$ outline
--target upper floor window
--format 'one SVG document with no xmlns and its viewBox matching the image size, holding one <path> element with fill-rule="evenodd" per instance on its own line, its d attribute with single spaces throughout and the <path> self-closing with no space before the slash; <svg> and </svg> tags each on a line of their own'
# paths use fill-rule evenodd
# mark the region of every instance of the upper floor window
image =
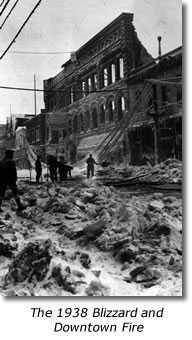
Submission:
<svg viewBox="0 0 192 340">
<path fill-rule="evenodd" d="M 108 86 L 108 69 L 106 68 L 104 68 L 103 73 L 103 86 L 106 87 Z"/>
<path fill-rule="evenodd" d="M 111 82 L 114 83 L 115 83 L 116 79 L 116 69 L 115 64 L 112 64 L 111 67 Z"/>
<path fill-rule="evenodd" d="M 93 88 L 94 90 L 98 90 L 98 79 L 97 74 L 94 74 L 93 77 Z"/>
<path fill-rule="evenodd" d="M 92 81 L 90 76 L 88 79 L 88 92 L 91 92 L 92 90 Z"/>
<path fill-rule="evenodd" d="M 84 81 L 82 81 L 81 85 L 82 95 L 83 99 L 86 95 L 86 82 Z"/>
<path fill-rule="evenodd" d="M 123 58 L 120 58 L 119 61 L 119 67 L 120 79 L 123 79 L 124 77 L 124 62 Z"/>
<path fill-rule="evenodd" d="M 124 97 L 120 97 L 118 101 L 118 121 L 120 121 L 123 117 L 123 113 L 125 109 L 125 102 Z"/>
</svg>

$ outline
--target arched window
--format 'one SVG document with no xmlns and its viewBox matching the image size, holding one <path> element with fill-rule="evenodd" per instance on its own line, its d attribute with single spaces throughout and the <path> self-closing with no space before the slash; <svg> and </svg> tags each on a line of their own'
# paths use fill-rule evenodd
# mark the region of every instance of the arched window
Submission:
<svg viewBox="0 0 192 340">
<path fill-rule="evenodd" d="M 83 115 L 81 112 L 79 122 L 80 127 L 80 131 L 84 131 L 84 124 L 83 119 Z"/>
<path fill-rule="evenodd" d="M 75 114 L 73 121 L 73 127 L 74 133 L 77 133 L 78 129 L 78 124 L 77 117 Z"/>
<path fill-rule="evenodd" d="M 90 129 L 90 116 L 89 111 L 86 111 L 85 116 L 85 122 L 86 130 Z"/>
<path fill-rule="evenodd" d="M 115 83 L 116 79 L 116 69 L 115 64 L 112 64 L 111 67 L 111 82 L 114 83 Z"/>
<path fill-rule="evenodd" d="M 124 97 L 120 97 L 118 101 L 118 121 L 120 121 L 122 119 L 124 110 L 125 110 L 125 102 Z"/>
<path fill-rule="evenodd" d="M 109 104 L 109 123 L 110 123 L 114 121 L 114 110 L 115 106 L 114 105 L 114 101 L 110 101 Z"/>
<path fill-rule="evenodd" d="M 92 116 L 93 128 L 97 128 L 98 126 L 98 120 L 97 113 L 97 109 L 94 107 L 92 112 Z"/>
<path fill-rule="evenodd" d="M 105 123 L 105 106 L 103 103 L 100 107 L 100 123 L 103 124 Z"/>
</svg>

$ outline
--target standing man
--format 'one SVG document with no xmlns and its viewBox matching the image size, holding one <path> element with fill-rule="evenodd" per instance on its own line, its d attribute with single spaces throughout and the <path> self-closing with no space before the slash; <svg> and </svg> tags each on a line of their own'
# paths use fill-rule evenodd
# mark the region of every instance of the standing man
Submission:
<svg viewBox="0 0 192 340">
<path fill-rule="evenodd" d="M 14 197 L 18 207 L 17 211 L 21 211 L 27 209 L 21 204 L 20 199 L 18 193 L 18 189 L 16 184 L 17 178 L 17 174 L 15 162 L 13 160 L 13 155 L 14 151 L 12 150 L 6 150 L 5 152 L 5 156 L 0 162 L 0 212 L 4 212 L 1 208 L 2 201 L 4 197 L 7 187 L 8 185 L 12 191 Z"/>
<path fill-rule="evenodd" d="M 49 167 L 51 181 L 53 182 L 57 182 L 57 175 L 58 163 L 56 159 L 53 155 L 50 155 L 48 159 L 48 162 L 47 163 Z"/>
<path fill-rule="evenodd" d="M 36 177 L 36 182 L 39 183 L 39 180 L 41 176 L 42 172 L 41 158 L 40 154 L 39 157 L 38 155 L 35 163 Z"/>
<path fill-rule="evenodd" d="M 91 172 L 91 177 L 95 176 L 94 175 L 94 164 L 98 165 L 98 162 L 97 164 L 95 160 L 92 156 L 92 154 L 90 154 L 89 157 L 86 162 L 87 164 L 87 178 L 89 178 Z"/>
</svg>

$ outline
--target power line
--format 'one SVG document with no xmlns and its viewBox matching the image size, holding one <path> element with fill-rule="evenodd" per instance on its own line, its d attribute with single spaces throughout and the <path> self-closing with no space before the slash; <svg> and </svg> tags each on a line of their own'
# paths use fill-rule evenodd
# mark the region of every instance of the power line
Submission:
<svg viewBox="0 0 192 340">
<path fill-rule="evenodd" d="M 11 0 L 7 0 L 7 1 L 2 9 L 1 13 L 0 11 L 0 16 L 1 16 L 6 8 L 10 1 Z"/>
<path fill-rule="evenodd" d="M 40 4 L 42 0 L 39 0 L 38 2 L 33 9 L 23 24 L 19 30 L 16 35 L 7 48 L 1 56 L 0 59 L 1 60 L 4 56 L 15 41 L 18 36 L 22 30 L 23 28 L 26 24 L 35 11 L 36 9 Z"/>
<path fill-rule="evenodd" d="M 6 0 L 2 0 L 1 4 L 0 2 L 0 8 L 2 6 L 5 1 Z"/>
<path fill-rule="evenodd" d="M 7 20 L 10 15 L 17 4 L 19 0 L 16 0 L 16 1 L 7 15 L 0 27 L 1 30 L 3 26 Z"/>
<path fill-rule="evenodd" d="M 35 89 L 35 90 L 32 88 L 13 87 L 4 86 L 0 86 L 0 89 L 16 90 L 25 91 L 34 91 L 38 92 L 53 93 L 68 93 L 68 91 L 64 90 L 51 90 Z M 113 91 L 117 92 L 121 90 L 127 90 L 127 88 L 120 88 L 118 89 L 101 90 L 91 91 L 87 92 L 88 94 L 91 93 L 102 93 L 115 92 Z M 73 91 L 73 93 L 82 93 L 82 91 Z M 138 87 L 141 88 L 141 87 L 142 86 Z"/>
<path fill-rule="evenodd" d="M 43 54 L 41 55 L 48 54 L 70 54 L 71 52 L 72 51 L 68 52 L 67 51 L 59 52 L 40 52 L 24 51 L 8 51 L 8 53 L 23 54 L 31 54 L 35 55 L 34 54 L 36 55 L 41 54 L 39 55 Z M 0 51 L 4 51 L 5 50 L 0 50 Z"/>
</svg>

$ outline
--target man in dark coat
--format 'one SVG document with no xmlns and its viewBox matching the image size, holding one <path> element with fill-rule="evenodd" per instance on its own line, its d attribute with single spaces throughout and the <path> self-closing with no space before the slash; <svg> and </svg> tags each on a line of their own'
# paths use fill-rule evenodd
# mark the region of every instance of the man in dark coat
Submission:
<svg viewBox="0 0 192 340">
<path fill-rule="evenodd" d="M 87 164 L 87 178 L 89 178 L 91 173 L 91 178 L 93 175 L 94 177 L 94 164 L 98 165 L 98 162 L 97 164 L 95 160 L 92 156 L 92 154 L 90 154 L 89 157 L 86 162 Z"/>
<path fill-rule="evenodd" d="M 53 182 L 57 182 L 57 175 L 58 163 L 56 159 L 53 155 L 50 155 L 48 159 L 48 162 L 47 163 L 49 167 L 51 181 Z"/>
<path fill-rule="evenodd" d="M 42 173 L 42 172 L 41 157 L 39 154 L 39 157 L 38 155 L 35 163 L 36 177 L 36 181 L 38 184 Z"/>
<path fill-rule="evenodd" d="M 67 177 L 69 173 L 69 176 L 72 180 L 71 171 L 73 168 L 73 167 L 64 163 L 61 160 L 57 162 L 58 166 L 59 176 L 60 177 L 60 181 L 64 181 L 67 180 Z"/>
<path fill-rule="evenodd" d="M 8 185 L 12 191 L 14 197 L 18 207 L 17 211 L 21 211 L 25 209 L 25 207 L 21 204 L 20 199 L 18 193 L 18 189 L 16 184 L 17 178 L 17 173 L 15 163 L 13 160 L 13 155 L 14 151 L 12 150 L 6 150 L 5 152 L 5 156 L 0 162 L 0 212 L 4 212 L 1 208 L 2 201 L 4 197 L 7 187 Z"/>
</svg>

